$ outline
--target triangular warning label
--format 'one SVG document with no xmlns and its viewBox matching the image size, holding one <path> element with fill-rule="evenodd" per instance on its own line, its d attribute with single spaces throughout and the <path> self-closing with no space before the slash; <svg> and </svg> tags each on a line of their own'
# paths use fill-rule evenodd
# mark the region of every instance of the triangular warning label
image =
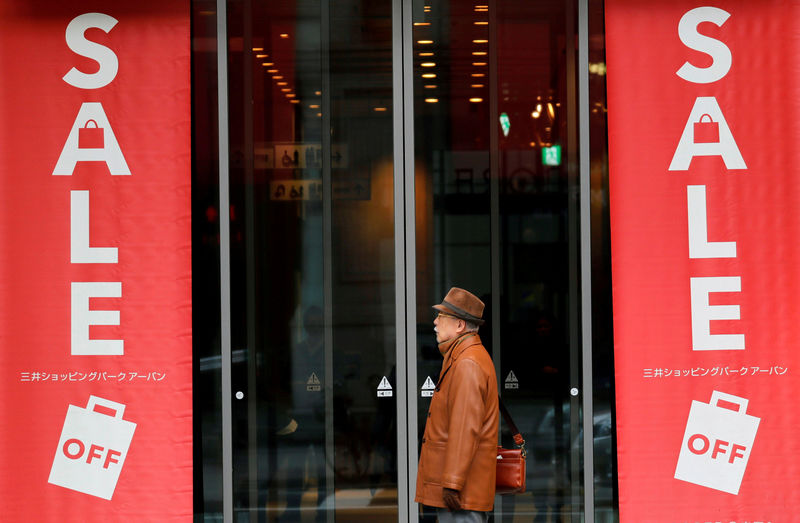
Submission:
<svg viewBox="0 0 800 523">
<path fill-rule="evenodd" d="M 429 375 L 422 386 L 422 390 L 431 390 L 435 389 L 435 385 Z"/>
<path fill-rule="evenodd" d="M 384 376 L 381 381 L 377 388 L 380 390 L 391 390 L 392 388 L 387 378 Z"/>
<path fill-rule="evenodd" d="M 308 379 L 307 384 L 310 385 L 316 385 L 320 384 L 320 381 L 314 372 L 313 371 L 311 375 Z"/>
<path fill-rule="evenodd" d="M 518 382 L 518 380 L 516 376 L 513 371 L 510 371 L 506 379 L 505 380 L 506 383 L 511 383 Z"/>
</svg>

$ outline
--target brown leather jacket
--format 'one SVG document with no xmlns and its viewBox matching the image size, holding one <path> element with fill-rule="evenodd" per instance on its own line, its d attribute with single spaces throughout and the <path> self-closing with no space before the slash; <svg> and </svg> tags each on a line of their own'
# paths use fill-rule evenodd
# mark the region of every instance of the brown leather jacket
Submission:
<svg viewBox="0 0 800 523">
<path fill-rule="evenodd" d="M 499 417 L 497 384 L 494 366 L 477 333 L 466 333 L 454 341 L 453 346 L 445 355 L 436 391 L 431 401 L 419 461 L 415 501 L 432 507 L 445 507 L 442 496 L 444 487 L 459 490 L 463 510 L 488 511 L 492 509 L 494 500 Z"/>
</svg>

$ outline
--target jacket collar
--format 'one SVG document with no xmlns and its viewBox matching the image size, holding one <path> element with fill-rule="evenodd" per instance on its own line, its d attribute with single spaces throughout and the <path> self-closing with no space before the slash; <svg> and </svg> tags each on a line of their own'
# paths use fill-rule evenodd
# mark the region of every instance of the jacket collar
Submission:
<svg viewBox="0 0 800 523">
<path fill-rule="evenodd" d="M 468 348 L 472 346 L 481 344 L 481 340 L 477 332 L 467 332 L 457 338 L 444 342 L 452 345 L 445 354 L 445 358 L 443 362 L 439 378 L 439 382 L 440 384 L 444 375 L 463 352 Z"/>
</svg>

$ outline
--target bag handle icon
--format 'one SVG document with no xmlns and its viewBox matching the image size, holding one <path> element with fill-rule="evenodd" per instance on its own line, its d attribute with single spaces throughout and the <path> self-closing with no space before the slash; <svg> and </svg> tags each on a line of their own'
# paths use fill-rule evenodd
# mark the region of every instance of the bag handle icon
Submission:
<svg viewBox="0 0 800 523">
<path fill-rule="evenodd" d="M 748 399 L 714 390 L 711 396 L 710 405 L 714 406 L 718 406 L 718 401 L 721 400 L 739 407 L 736 411 L 741 414 L 745 414 L 749 401 Z"/>
<path fill-rule="evenodd" d="M 85 122 L 84 128 L 91 128 L 93 127 L 89 127 L 89 123 L 95 124 L 93 128 L 99 128 L 98 124 L 97 123 L 94 119 L 90 119 Z"/>
<path fill-rule="evenodd" d="M 713 123 L 713 120 L 710 115 L 706 113 L 707 114 L 704 114 L 700 117 L 699 122 L 703 123 Z M 709 121 L 705 122 L 704 120 L 707 116 L 708 120 Z"/>
<path fill-rule="evenodd" d="M 96 404 L 97 405 L 116 412 L 113 418 L 122 419 L 125 408 L 124 404 L 119 403 L 106 399 L 91 395 L 90 394 L 86 410 L 94 412 Z"/>
</svg>

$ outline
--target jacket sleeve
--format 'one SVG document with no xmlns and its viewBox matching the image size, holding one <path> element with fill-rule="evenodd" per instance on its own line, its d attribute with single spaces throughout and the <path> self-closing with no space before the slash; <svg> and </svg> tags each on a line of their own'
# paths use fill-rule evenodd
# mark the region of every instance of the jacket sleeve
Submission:
<svg viewBox="0 0 800 523">
<path fill-rule="evenodd" d="M 485 377 L 478 363 L 467 358 L 454 364 L 448 395 L 447 413 L 448 419 L 448 435 L 441 486 L 457 490 L 462 490 L 471 464 L 476 451 L 485 412 L 485 399 L 488 388 Z"/>
</svg>

